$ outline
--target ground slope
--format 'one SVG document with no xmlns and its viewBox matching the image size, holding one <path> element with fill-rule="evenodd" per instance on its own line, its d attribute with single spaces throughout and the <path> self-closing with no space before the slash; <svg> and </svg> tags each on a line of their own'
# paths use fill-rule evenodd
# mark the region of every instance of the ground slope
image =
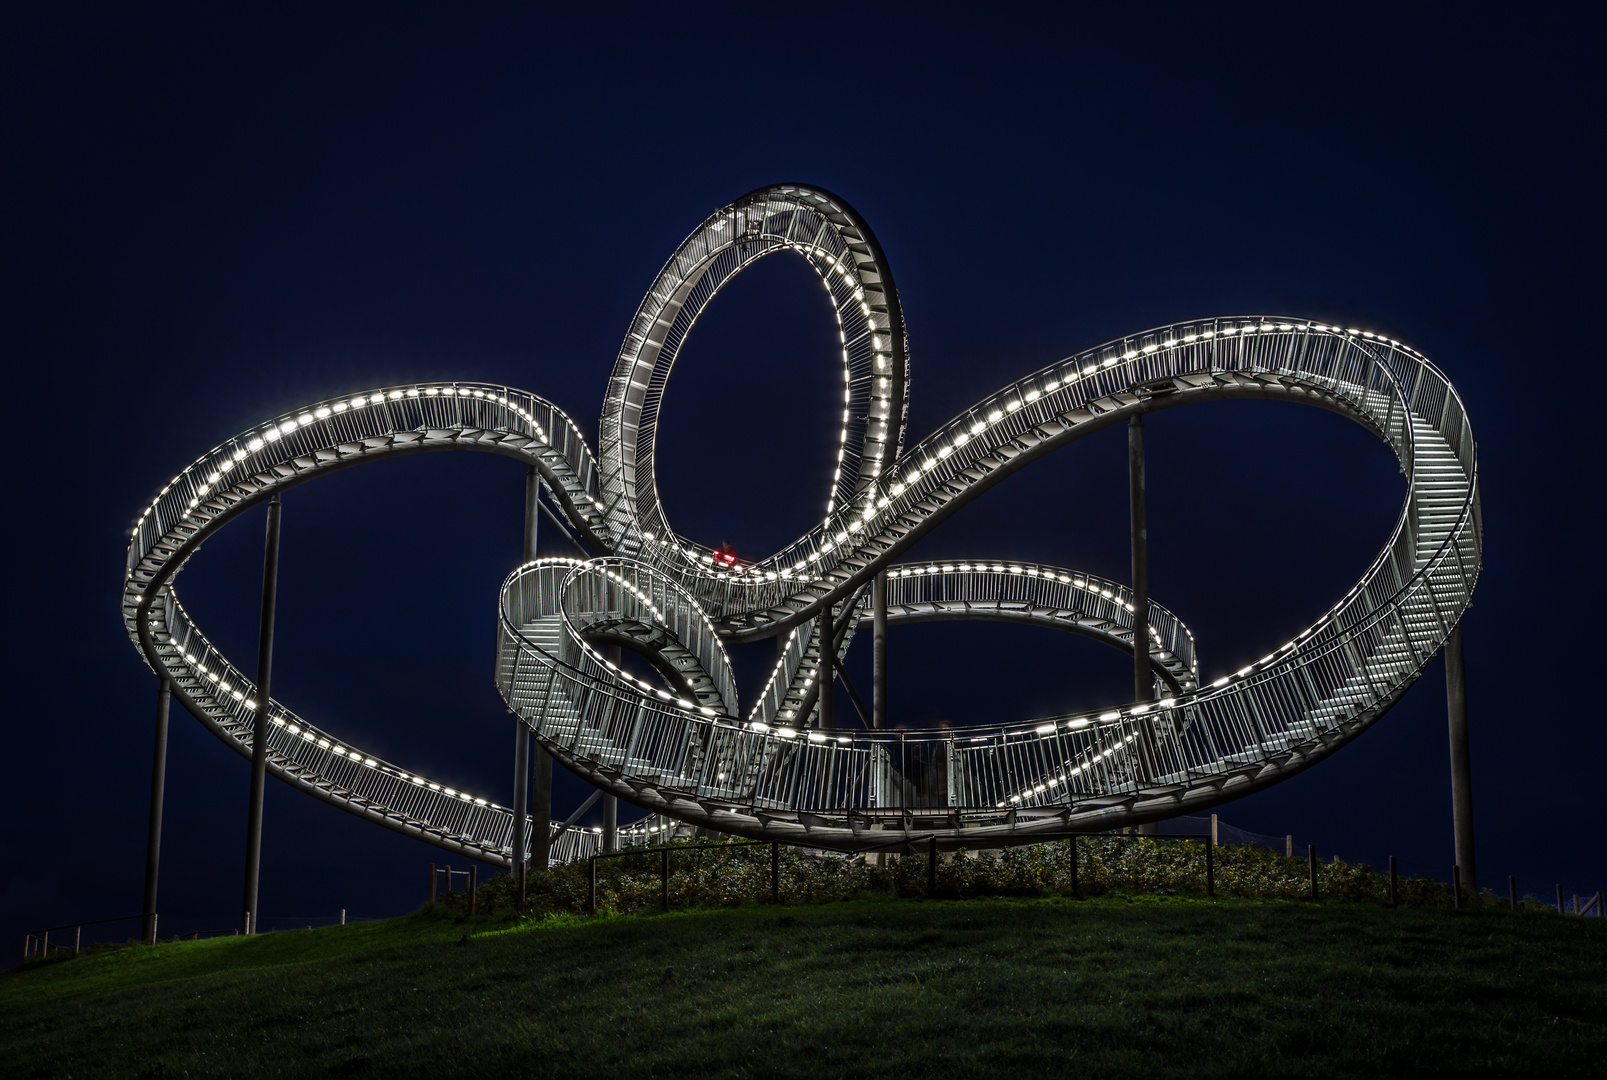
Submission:
<svg viewBox="0 0 1607 1080">
<path fill-rule="evenodd" d="M 0 975 L 0 1075 L 11 1076 L 956 1076 L 1370 1076 L 1405 1073 L 1594 1075 L 1607 1048 L 1607 922 L 1531 912 L 1391 910 L 1358 904 L 1105 898 L 1098 901 L 866 901 L 578 920 L 565 917 L 526 927 L 430 912 L 388 922 L 111 952 Z"/>
</svg>

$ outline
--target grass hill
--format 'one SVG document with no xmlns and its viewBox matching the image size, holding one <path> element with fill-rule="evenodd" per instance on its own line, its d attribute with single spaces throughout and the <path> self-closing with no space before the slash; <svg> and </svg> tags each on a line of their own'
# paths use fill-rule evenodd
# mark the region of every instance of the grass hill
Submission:
<svg viewBox="0 0 1607 1080">
<path fill-rule="evenodd" d="M 1159 1076 L 1598 1075 L 1607 1045 L 1607 922 L 1496 908 L 1394 910 L 1361 903 L 1106 896 L 1098 899 L 860 900 L 778 907 L 757 905 L 640 915 L 463 916 L 438 907 L 392 921 L 104 952 L 31 966 L 0 976 L 0 1075 L 21 1077 L 514 1076 L 908 1077 Z"/>
</svg>

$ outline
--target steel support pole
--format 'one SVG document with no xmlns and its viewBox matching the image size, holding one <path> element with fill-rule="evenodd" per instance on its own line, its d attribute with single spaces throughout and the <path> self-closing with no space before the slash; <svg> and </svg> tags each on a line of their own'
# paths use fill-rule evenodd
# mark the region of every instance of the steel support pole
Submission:
<svg viewBox="0 0 1607 1080">
<path fill-rule="evenodd" d="M 268 736 L 271 729 L 270 712 L 272 661 L 282 506 L 280 496 L 276 493 L 268 503 L 257 673 L 257 706 L 254 713 L 244 883 L 242 903 L 242 934 L 253 934 L 259 911 L 258 902 L 261 844 Z"/>
<path fill-rule="evenodd" d="M 164 676 L 159 681 L 153 753 L 143 911 L 143 940 L 153 945 L 156 939 L 156 911 L 165 784 L 165 774 L 171 694 L 171 682 Z"/>
<path fill-rule="evenodd" d="M 835 618 L 832 607 L 828 604 L 819 617 L 819 660 L 817 668 L 819 729 L 830 731 L 833 727 L 833 703 L 835 648 Z"/>
<path fill-rule="evenodd" d="M 513 716 L 515 729 L 513 812 L 511 844 L 513 864 L 516 868 L 527 862 L 530 848 L 528 832 L 529 782 L 531 768 L 529 751 L 531 738 L 521 718 Z"/>
<path fill-rule="evenodd" d="M 602 797 L 603 809 L 603 829 L 601 851 L 610 852 L 619 850 L 618 829 L 618 800 L 615 795 L 604 793 Z M 622 661 L 622 646 L 614 645 L 609 648 L 609 659 L 618 667 Z"/>
<path fill-rule="evenodd" d="M 1143 417 L 1136 415 L 1129 421 L 1130 540 L 1131 550 L 1133 621 L 1132 635 L 1134 674 L 1134 701 L 1147 702 L 1155 698 L 1149 646 L 1149 588 L 1147 554 L 1146 485 Z M 1155 742 L 1151 728 L 1141 724 L 1138 757 L 1144 780 L 1152 779 L 1155 762 Z M 1158 835 L 1158 822 L 1138 826 L 1140 835 Z"/>
<path fill-rule="evenodd" d="M 873 660 L 872 725 L 874 729 L 883 730 L 887 729 L 887 673 L 886 664 L 887 642 L 887 575 L 885 569 L 874 576 L 872 588 L 873 630 Z"/>
<path fill-rule="evenodd" d="M 527 862 L 530 848 L 529 811 L 530 752 L 531 735 L 521 720 L 515 716 L 514 783 L 512 806 L 513 814 L 511 844 L 513 864 L 516 869 Z M 537 469 L 531 465 L 527 470 L 525 489 L 526 501 L 521 557 L 521 565 L 535 560 L 538 536 L 540 477 Z"/>
<path fill-rule="evenodd" d="M 1134 701 L 1146 702 L 1154 697 L 1149 646 L 1149 585 L 1147 559 L 1146 485 L 1145 466 L 1144 427 L 1141 416 L 1134 416 L 1129 424 L 1130 527 L 1133 617 Z"/>
<path fill-rule="evenodd" d="M 1458 622 L 1444 648 L 1447 694 L 1454 839 L 1456 863 L 1461 869 L 1467 886 L 1477 894 L 1471 777 L 1462 625 Z"/>
<path fill-rule="evenodd" d="M 536 552 L 538 535 L 540 476 L 535 466 L 530 466 L 527 471 L 526 484 L 526 504 L 522 556 L 522 563 L 529 563 L 537 558 Z"/>
<path fill-rule="evenodd" d="M 533 804 L 531 819 L 532 843 L 532 862 L 536 869 L 543 871 L 549 869 L 552 837 L 551 826 L 553 763 L 551 756 L 537 744 L 535 755 L 535 774 L 532 788 Z"/>
</svg>

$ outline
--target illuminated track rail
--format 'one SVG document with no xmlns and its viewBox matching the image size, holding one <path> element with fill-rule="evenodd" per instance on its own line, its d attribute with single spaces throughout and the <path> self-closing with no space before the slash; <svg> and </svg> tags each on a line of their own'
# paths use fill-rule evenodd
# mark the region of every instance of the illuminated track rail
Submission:
<svg viewBox="0 0 1607 1080">
<path fill-rule="evenodd" d="M 511 456 L 537 467 L 571 524 L 595 543 L 605 534 L 595 496 L 595 462 L 574 424 L 560 409 L 532 395 L 488 384 L 432 382 L 398 386 L 319 402 L 273 420 L 214 448 L 173 479 L 139 518 L 129 549 L 122 613 L 131 638 L 154 669 L 171 679 L 173 692 L 188 710 L 227 744 L 249 759 L 256 722 L 256 686 L 205 638 L 179 602 L 171 581 L 191 553 L 217 529 L 277 492 L 335 470 L 400 455 L 435 450 L 471 450 Z M 317 798 L 440 847 L 495 862 L 509 861 L 513 813 L 488 798 L 451 787 L 390 763 L 314 725 L 276 701 L 271 704 L 268 769 L 274 775 Z M 581 854 L 591 840 L 572 830 L 558 838 L 559 853 Z"/>
<path fill-rule="evenodd" d="M 1467 609 L 1482 561 L 1475 443 L 1461 402 L 1445 376 L 1413 348 L 1371 332 L 1285 317 L 1229 316 L 1164 326 L 1077 354 L 1002 387 L 910 448 L 903 445 L 909 364 L 896 290 L 876 238 L 842 199 L 806 185 L 779 185 L 753 193 L 708 218 L 667 263 L 632 323 L 607 391 L 597 456 L 562 411 L 531 394 L 486 384 L 416 383 L 319 403 L 228 441 L 179 474 L 143 514 L 131 540 L 122 612 L 133 642 L 197 717 L 245 756 L 257 727 L 253 684 L 209 644 L 178 603 L 172 577 L 207 535 L 275 492 L 337 468 L 405 453 L 458 448 L 499 453 L 536 465 L 568 525 L 604 558 L 539 560 L 512 573 L 500 591 L 497 684 L 506 702 L 558 760 L 604 790 L 688 824 L 746 836 L 847 848 L 885 838 L 889 826 L 937 834 L 944 845 L 993 846 L 1192 813 L 1273 784 L 1324 758 L 1380 718 L 1418 678 Z M 840 659 L 867 618 L 870 579 L 886 571 L 890 622 L 953 618 L 1009 620 L 1070 630 L 1132 650 L 1131 592 L 1076 570 L 1007 561 L 898 562 L 912 546 L 973 498 L 1045 455 L 1140 414 L 1220 399 L 1293 400 L 1344 415 L 1376 434 L 1399 458 L 1408 493 L 1392 534 L 1355 586 L 1318 620 L 1260 661 L 1202 687 L 1193 637 L 1169 610 L 1150 604 L 1151 653 L 1162 699 L 1082 714 L 927 731 L 820 730 L 815 718 L 824 612 L 833 611 Z M 846 406 L 822 523 L 774 556 L 730 566 L 671 529 L 653 480 L 657 409 L 676 354 L 696 319 L 725 283 L 760 257 L 800 255 L 822 276 L 840 328 Z M 272 702 L 269 770 L 314 796 L 447 849 L 507 865 L 512 814 L 504 807 L 382 761 Z M 783 647 L 760 699 L 740 713 L 724 643 L 780 636 Z M 611 663 L 600 646 L 617 644 L 650 660 L 661 681 L 643 680 Z M 569 831 L 559 855 L 586 854 L 595 835 Z"/>
</svg>

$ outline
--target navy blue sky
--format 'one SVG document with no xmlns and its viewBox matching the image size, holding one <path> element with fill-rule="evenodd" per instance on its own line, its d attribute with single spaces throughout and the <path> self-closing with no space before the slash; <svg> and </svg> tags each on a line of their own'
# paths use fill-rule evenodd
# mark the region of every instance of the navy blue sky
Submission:
<svg viewBox="0 0 1607 1080">
<path fill-rule="evenodd" d="M 594 436 L 604 383 L 630 314 L 665 257 L 710 210 L 767 181 L 812 180 L 848 198 L 875 228 L 898 276 L 913 348 L 912 438 L 1027 370 L 1122 334 L 1197 315 L 1272 312 L 1384 330 L 1430 355 L 1460 388 L 1480 442 L 1488 563 L 1467 626 L 1480 866 L 1485 885 L 1593 890 L 1607 884 L 1596 827 L 1604 740 L 1595 686 L 1601 493 L 1592 440 L 1600 346 L 1601 20 L 1354 12 L 947 17 L 930 10 L 579 16 L 347 9 L 344 13 L 11 9 L 3 18 L 4 345 L 9 381 L 12 582 L 0 932 L 139 909 L 154 681 L 122 634 L 117 604 L 128 525 L 170 476 L 208 447 L 272 414 L 330 395 L 421 377 L 499 380 L 554 399 Z M 316 722 L 441 780 L 507 800 L 512 732 L 491 682 L 495 589 L 519 554 L 522 478 L 517 464 L 484 455 L 429 455 L 340 473 L 287 496 L 275 695 Z M 1150 419 L 1152 591 L 1196 630 L 1207 678 L 1263 655 L 1342 595 L 1387 538 L 1404 490 L 1392 457 L 1359 427 L 1300 406 L 1222 402 Z M 831 315 L 814 276 L 801 263 L 773 258 L 734 283 L 694 332 L 667 393 L 659 469 L 672 522 L 691 537 L 762 557 L 819 518 L 835 441 Z M 1388 854 L 1444 876 L 1452 862 L 1442 673 L 1437 665 L 1386 720 L 1316 770 L 1220 811 L 1233 824 L 1375 863 Z M 1024 717 L 1126 699 L 1128 662 L 1082 639 L 979 623 L 901 629 L 891 643 L 893 720 L 916 726 Z M 1124 439 L 1108 431 L 1008 480 L 922 544 L 923 557 L 1032 557 L 1127 580 Z M 262 887 L 266 916 L 386 915 L 417 906 L 427 863 L 449 857 L 270 784 Z M 229 925 L 237 917 L 248 766 L 190 719 L 174 713 L 164 857 L 163 930 Z M 204 629 L 251 668 L 263 536 L 260 510 L 209 542 L 176 583 Z M 771 654 L 769 643 L 734 650 L 747 689 Z M 583 786 L 563 777 L 556 810 L 578 803 Z M 868 685 L 868 648 L 848 668 Z"/>
</svg>

